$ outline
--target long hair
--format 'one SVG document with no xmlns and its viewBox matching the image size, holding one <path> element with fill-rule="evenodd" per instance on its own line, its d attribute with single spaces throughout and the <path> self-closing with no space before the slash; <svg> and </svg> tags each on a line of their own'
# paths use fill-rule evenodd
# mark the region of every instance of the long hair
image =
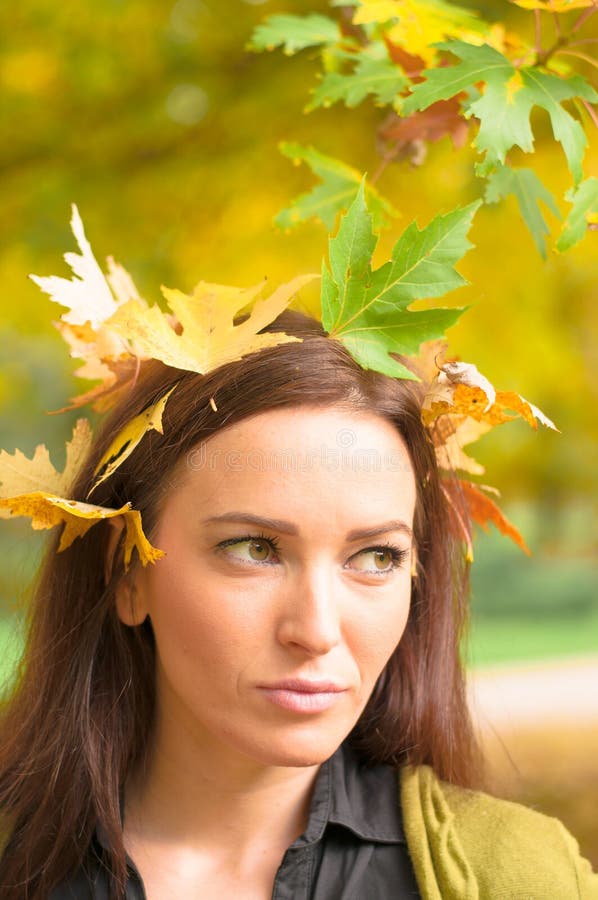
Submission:
<svg viewBox="0 0 598 900">
<path fill-rule="evenodd" d="M 93 503 L 116 508 L 129 501 L 141 512 L 145 531 L 151 539 L 174 466 L 212 435 L 244 418 L 276 408 L 321 405 L 373 413 L 392 423 L 406 443 L 412 461 L 417 493 L 414 527 L 418 564 L 407 627 L 350 738 L 365 763 L 430 764 L 441 778 L 466 787 L 476 783 L 478 755 L 467 709 L 460 650 L 467 609 L 467 566 L 461 545 L 453 538 L 430 437 L 421 423 L 421 385 L 362 369 L 341 344 L 327 337 L 317 321 L 288 310 L 265 330 L 287 332 L 303 339 L 257 352 L 203 375 L 169 368 L 155 361 L 144 364 L 135 388 L 121 398 L 105 422 L 75 484 L 72 496 L 84 500 L 93 484 L 93 472 L 119 429 L 170 387 L 177 385 L 165 408 L 164 433 L 149 431 L 128 459 L 92 493 Z M 28 638 L 16 685 L 0 713 L 0 819 L 10 836 L 0 862 L 0 892 L 3 900 L 45 900 L 52 889 L 81 863 L 96 828 L 101 827 L 108 845 L 114 897 L 123 897 L 126 872 L 119 799 L 128 774 L 140 763 L 148 747 L 155 706 L 155 650 L 150 620 L 137 627 L 123 626 L 116 612 L 115 589 L 123 575 L 122 552 L 117 552 L 110 577 L 105 573 L 110 527 L 101 522 L 63 552 L 57 553 L 57 537 L 51 538 L 29 614 Z"/>
</svg>

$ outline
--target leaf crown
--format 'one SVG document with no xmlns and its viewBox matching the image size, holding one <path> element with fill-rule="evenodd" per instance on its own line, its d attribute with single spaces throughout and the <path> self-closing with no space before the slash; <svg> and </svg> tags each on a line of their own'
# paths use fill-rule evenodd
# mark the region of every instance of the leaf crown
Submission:
<svg viewBox="0 0 598 900">
<path fill-rule="evenodd" d="M 514 392 L 497 392 L 472 364 L 458 362 L 436 363 L 445 352 L 444 331 L 458 319 L 464 309 L 440 308 L 412 311 L 408 309 L 414 300 L 439 297 L 467 282 L 454 267 L 472 245 L 466 238 L 479 202 L 437 217 L 421 230 L 412 222 L 395 243 L 390 259 L 374 270 L 371 261 L 377 244 L 363 183 L 330 242 L 321 277 L 321 322 L 330 339 L 341 342 L 361 367 L 401 379 L 417 379 L 416 370 L 431 380 L 421 410 L 423 422 L 429 428 L 440 469 L 463 472 L 463 477 L 442 482 L 454 525 L 465 542 L 468 558 L 473 559 L 471 520 L 485 526 L 490 521 L 527 551 L 523 538 L 491 498 L 495 490 L 468 479 L 485 471 L 463 448 L 496 425 L 520 416 L 536 429 L 538 422 L 552 428 L 556 426 L 535 407 Z M 78 209 L 73 205 L 71 226 L 81 252 L 64 254 L 74 278 L 30 276 L 44 292 L 67 309 L 56 324 L 72 355 L 84 363 L 74 374 L 100 383 L 70 401 L 69 410 L 89 403 L 101 413 L 110 407 L 123 391 L 133 387 L 140 363 L 152 359 L 181 370 L 204 373 L 275 344 L 301 340 L 283 332 L 259 333 L 291 303 L 301 288 L 318 277 L 313 274 L 299 276 L 263 297 L 264 283 L 245 289 L 200 281 L 190 295 L 162 287 L 169 313 L 145 303 L 126 270 L 109 257 L 104 275 L 86 238 Z M 34 530 L 62 526 L 59 552 L 99 521 L 121 516 L 125 526 L 124 565 L 128 567 L 135 549 L 142 565 L 154 562 L 164 554 L 144 536 L 140 512 L 129 503 L 114 509 L 76 500 L 69 496 L 74 479 L 90 448 L 93 435 L 88 420 L 79 419 L 67 447 L 64 471 L 55 470 L 45 446 L 39 444 L 31 460 L 17 449 L 13 455 L 0 450 L 0 517 L 29 516 Z M 115 437 L 96 469 L 93 489 L 111 476 L 152 428 L 162 433 L 162 413 L 176 385 L 128 423 Z M 464 499 L 469 516 L 461 515 Z"/>
</svg>

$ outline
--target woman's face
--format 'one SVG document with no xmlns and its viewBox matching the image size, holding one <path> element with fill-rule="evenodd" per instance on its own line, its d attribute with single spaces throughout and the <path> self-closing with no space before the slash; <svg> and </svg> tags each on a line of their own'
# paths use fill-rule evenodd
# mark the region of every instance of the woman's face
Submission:
<svg viewBox="0 0 598 900">
<path fill-rule="evenodd" d="M 387 660 L 403 634 L 409 609 L 415 482 L 407 450 L 393 426 L 373 414 L 349 412 L 341 408 L 305 407 L 269 411 L 221 431 L 182 461 L 165 502 L 153 540 L 167 555 L 154 565 L 138 571 L 133 586 L 133 614 L 121 596 L 118 604 L 121 617 L 130 624 L 150 615 L 156 642 L 159 722 L 213 751 L 240 754 L 264 765 L 291 766 L 316 765 L 329 757 L 355 725 Z"/>
</svg>

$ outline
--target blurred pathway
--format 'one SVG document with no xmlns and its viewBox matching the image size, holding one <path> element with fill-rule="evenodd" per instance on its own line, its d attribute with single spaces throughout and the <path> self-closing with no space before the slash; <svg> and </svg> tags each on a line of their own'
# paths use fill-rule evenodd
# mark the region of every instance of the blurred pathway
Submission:
<svg viewBox="0 0 598 900">
<path fill-rule="evenodd" d="M 598 655 L 548 662 L 499 666 L 473 670 L 469 676 L 470 705 L 476 722 L 482 730 L 496 726 L 518 728 L 558 723 L 580 724 L 598 722 Z"/>
</svg>

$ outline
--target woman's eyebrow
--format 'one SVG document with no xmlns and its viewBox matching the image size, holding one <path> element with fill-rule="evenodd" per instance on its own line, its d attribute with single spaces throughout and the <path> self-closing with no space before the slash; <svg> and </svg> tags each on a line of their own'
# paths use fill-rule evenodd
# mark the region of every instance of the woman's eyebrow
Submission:
<svg viewBox="0 0 598 900">
<path fill-rule="evenodd" d="M 259 516 L 254 514 L 235 511 L 203 519 L 201 524 L 206 525 L 216 523 L 229 522 L 249 524 L 269 528 L 296 537 L 299 533 L 298 527 L 287 521 Z M 408 537 L 413 538 L 413 531 L 403 520 L 391 520 L 381 524 L 368 528 L 350 530 L 345 537 L 346 542 L 353 542 L 393 531 L 404 532 Z"/>
<path fill-rule="evenodd" d="M 265 527 L 295 536 L 299 534 L 297 527 L 291 523 L 281 520 L 258 516 L 254 514 L 235 511 L 207 518 L 200 523 L 203 525 L 222 522 L 228 522 L 250 524 Z"/>
<path fill-rule="evenodd" d="M 380 525 L 369 528 L 352 530 L 347 534 L 345 539 L 350 542 L 372 537 L 389 532 L 396 531 L 402 532 L 410 538 L 413 538 L 413 532 L 410 526 L 401 520 L 391 520 Z"/>
</svg>

